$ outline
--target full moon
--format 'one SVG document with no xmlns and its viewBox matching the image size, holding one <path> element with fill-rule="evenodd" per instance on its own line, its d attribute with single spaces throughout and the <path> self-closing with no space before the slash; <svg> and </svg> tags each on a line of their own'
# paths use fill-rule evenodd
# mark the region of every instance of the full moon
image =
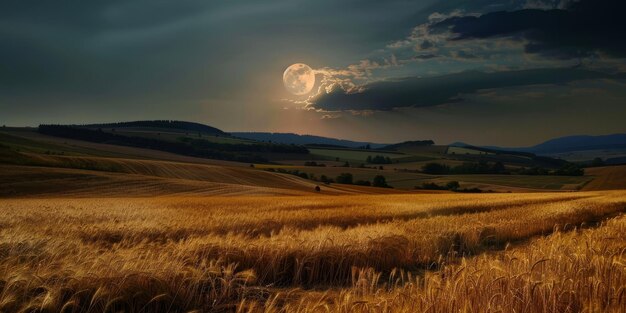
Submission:
<svg viewBox="0 0 626 313">
<path fill-rule="evenodd" d="M 284 85 L 289 92 L 293 94 L 298 96 L 307 94 L 313 89 L 316 80 L 314 71 L 308 65 L 301 63 L 297 63 L 290 66 L 284 71 L 283 76 L 283 81 Z"/>
</svg>

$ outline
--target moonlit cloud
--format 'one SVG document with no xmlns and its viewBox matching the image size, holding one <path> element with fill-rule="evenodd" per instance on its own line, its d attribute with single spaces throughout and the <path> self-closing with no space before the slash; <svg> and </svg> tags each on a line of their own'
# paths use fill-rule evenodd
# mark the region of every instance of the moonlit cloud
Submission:
<svg viewBox="0 0 626 313">
<path fill-rule="evenodd" d="M 537 70 L 505 71 L 491 73 L 475 72 L 465 72 L 436 77 L 420 78 L 409 78 L 376 82 L 363 86 L 363 90 L 356 92 L 345 92 L 338 90 L 323 94 L 316 98 L 312 105 L 316 108 L 330 111 L 353 110 L 390 110 L 402 107 L 427 107 L 459 102 L 463 100 L 463 95 L 474 93 L 480 90 L 521 86 L 551 84 L 560 84 L 580 80 L 607 79 L 622 79 L 626 78 L 624 74 L 614 75 L 598 72 L 574 69 L 535 69 Z"/>
</svg>

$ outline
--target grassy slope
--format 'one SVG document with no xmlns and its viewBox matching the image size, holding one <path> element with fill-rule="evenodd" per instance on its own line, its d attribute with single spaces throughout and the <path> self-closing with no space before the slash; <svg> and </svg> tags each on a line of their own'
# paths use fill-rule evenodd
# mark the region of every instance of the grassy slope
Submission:
<svg viewBox="0 0 626 313">
<path fill-rule="evenodd" d="M 71 140 L 42 135 L 31 129 L 1 129 L 0 134 L 0 144 L 11 147 L 11 151 L 29 152 L 30 158 L 39 160 L 37 165 L 47 165 L 70 168 L 90 169 L 137 174 L 146 174 L 161 177 L 188 179 L 187 175 L 192 171 L 198 171 L 194 167 L 181 177 L 176 174 L 163 176 L 163 173 L 171 173 L 167 163 L 131 162 L 127 160 L 117 163 L 113 158 L 133 159 L 164 160 L 187 163 L 197 163 L 233 167 L 247 167 L 249 164 L 189 157 L 159 151 Z M 502 191 L 555 190 L 576 190 L 589 181 L 590 177 L 530 176 L 510 175 L 463 175 L 435 176 L 402 172 L 391 170 L 404 168 L 413 169 L 429 161 L 416 162 L 410 158 L 426 158 L 449 157 L 441 154 L 443 150 L 441 146 L 434 147 L 413 147 L 411 151 L 403 151 L 407 154 L 398 154 L 370 151 L 320 149 L 330 154 L 359 158 L 377 154 L 390 156 L 396 160 L 406 162 L 383 165 L 385 170 L 332 167 L 283 166 L 319 176 L 324 175 L 333 178 L 344 172 L 352 172 L 356 180 L 372 180 L 375 175 L 385 175 L 389 184 L 397 188 L 410 189 L 425 182 L 444 183 L 455 180 L 461 182 L 463 189 L 476 187 L 487 190 Z M 217 182 L 209 177 L 209 181 L 221 183 L 238 183 L 242 181 L 249 186 L 251 181 L 245 178 L 241 180 L 231 179 L 223 182 L 220 177 Z M 261 179 L 252 182 L 267 186 L 268 182 Z M 601 185 L 591 183 L 588 188 L 601 189 Z M 462 161 L 444 160 L 442 161 L 457 164 Z M 5 159 L 18 160 L 15 156 L 5 156 Z M 284 184 L 275 187 L 284 188 Z M 44 155 L 49 152 L 54 155 Z M 30 163 L 20 163 L 25 166 Z M 96 157 L 109 157 L 107 159 Z M 163 165 L 162 169 L 156 168 Z M 136 169 L 141 167 L 142 171 Z"/>
<path fill-rule="evenodd" d="M 583 190 L 601 190 L 622 189 L 626 189 L 626 165 L 622 165 L 620 166 L 611 166 L 607 167 L 589 168 L 585 170 L 588 175 L 596 176 L 593 180 L 584 186 Z"/>
<path fill-rule="evenodd" d="M 204 196 L 213 195 L 299 195 L 312 193 L 313 187 L 301 182 L 290 183 L 287 179 L 277 178 L 278 186 L 271 186 L 271 180 L 266 185 L 250 185 L 215 182 L 176 178 L 168 178 L 136 174 L 118 173 L 73 169 L 43 167 L 0 165 L 0 197 L 95 197 L 146 197 L 172 195 Z M 289 184 L 288 188 L 280 188 L 281 184 Z M 324 190 L 325 194 L 332 191 Z"/>
<path fill-rule="evenodd" d="M 121 156 L 113 152 L 109 152 L 104 149 L 100 150 L 87 147 L 72 145 L 62 142 L 56 142 L 48 140 L 42 140 L 32 139 L 38 134 L 33 131 L 19 130 L 21 131 L 6 131 L 0 130 L 0 142 L 4 147 L 8 147 L 15 151 L 22 152 L 26 152 L 43 154 L 47 153 L 69 155 L 119 156 Z M 28 137 L 22 137 L 25 133 Z"/>
<path fill-rule="evenodd" d="M 132 147 L 88 142 L 45 135 L 38 133 L 36 129 L 28 128 L 11 128 L 6 130 L 0 128 L 0 136 L 4 135 L 0 140 L 0 144 L 4 144 L 7 137 L 13 142 L 22 146 L 22 151 L 29 151 L 39 153 L 44 152 L 49 150 L 56 153 L 62 152 L 66 155 L 83 155 L 107 157 L 115 157 L 139 159 L 162 160 L 191 163 L 232 166 L 248 166 L 248 164 L 228 161 L 207 159 L 187 156 L 161 151 Z"/>
<path fill-rule="evenodd" d="M 557 190 L 576 190 L 591 178 L 587 177 L 581 176 L 542 176 L 520 175 L 451 175 L 447 176 L 441 176 L 436 180 L 440 182 L 454 180 L 461 182 L 474 183 L 487 185 L 506 186 L 534 189 Z"/>
<path fill-rule="evenodd" d="M 253 143 L 253 141 L 249 140 L 234 138 L 230 137 L 210 135 L 204 134 L 200 136 L 196 133 L 192 132 L 178 131 L 170 129 L 140 128 L 119 128 L 114 131 L 107 129 L 103 129 L 103 131 L 127 136 L 140 137 L 177 142 L 181 138 L 185 138 L 202 139 L 213 142 L 238 144 L 243 143 Z"/>
<path fill-rule="evenodd" d="M 403 158 L 407 157 L 408 155 L 401 153 L 395 153 L 372 150 L 343 149 L 329 149 L 309 148 L 310 153 L 314 156 L 316 156 L 331 160 L 336 160 L 337 157 L 341 161 L 356 162 L 361 163 L 365 163 L 368 156 L 374 157 L 378 155 L 392 159 L 396 159 Z"/>
<path fill-rule="evenodd" d="M 68 140 L 42 135 L 27 129 L 20 129 L 7 133 L 0 133 L 0 164 L 4 164 L 0 174 L 1 196 L 23 196 L 52 194 L 56 193 L 61 196 L 143 196 L 177 194 L 217 195 L 226 194 L 249 194 L 262 195 L 266 194 L 289 195 L 312 193 L 317 183 L 289 175 L 274 173 L 248 168 L 248 164 L 193 158 L 151 150 L 91 143 L 74 140 Z M 322 194 L 381 193 L 389 193 L 386 189 L 337 186 L 322 186 Z M 151 158 L 166 158 L 184 162 L 160 161 Z"/>
<path fill-rule="evenodd" d="M 3 188 L 0 192 L 1 196 L 22 195 L 38 195 L 55 193 L 59 195 L 70 196 L 79 194 L 83 196 L 96 196 L 101 195 L 114 196 L 139 195 L 146 196 L 184 193 L 201 195 L 214 194 L 295 194 L 312 193 L 316 184 L 294 176 L 238 167 L 230 167 L 162 161 L 113 158 L 33 155 L 29 162 L 38 161 L 40 166 L 0 165 L 0 184 Z M 351 193 L 326 186 L 323 189 L 324 194 Z"/>
<path fill-rule="evenodd" d="M 322 175 L 326 175 L 327 177 L 334 178 L 340 174 L 348 172 L 353 174 L 354 180 L 367 180 L 372 181 L 375 175 L 384 175 L 388 183 L 395 188 L 412 189 L 416 186 L 420 186 L 424 183 L 432 182 L 440 184 L 444 184 L 450 181 L 459 181 L 463 188 L 471 188 L 476 187 L 487 190 L 502 191 L 569 190 L 576 190 L 592 178 L 585 176 L 580 177 L 562 176 L 534 176 L 512 175 L 431 175 L 398 171 L 391 169 L 391 166 L 384 165 L 385 170 L 356 168 L 334 167 L 317 167 L 295 166 L 265 165 L 257 165 L 258 168 L 283 168 L 289 170 L 297 170 L 308 174 L 313 173 L 318 178 Z"/>
<path fill-rule="evenodd" d="M 314 193 L 314 188 L 317 183 L 294 176 L 241 167 L 187 163 L 166 161 L 83 156 L 50 155 L 16 151 L 0 145 L 0 196 L 6 197 L 15 196 L 37 196 L 54 195 L 66 197 L 71 196 L 156 196 L 176 194 L 199 195 L 297 195 Z M 387 189 L 367 188 L 354 189 L 346 186 L 322 186 L 322 194 L 381 193 L 389 193 Z"/>
<path fill-rule="evenodd" d="M 80 194 L 85 195 L 156 195 L 181 193 L 214 194 L 232 194 L 241 193 L 264 194 L 295 194 L 312 191 L 315 184 L 296 177 L 252 170 L 246 168 L 164 161 L 101 157 L 91 155 L 108 154 L 90 147 L 72 146 L 22 138 L 0 133 L 0 161 L 2 169 L 0 173 L 1 196 L 18 196 L 55 193 L 68 196 Z"/>
</svg>

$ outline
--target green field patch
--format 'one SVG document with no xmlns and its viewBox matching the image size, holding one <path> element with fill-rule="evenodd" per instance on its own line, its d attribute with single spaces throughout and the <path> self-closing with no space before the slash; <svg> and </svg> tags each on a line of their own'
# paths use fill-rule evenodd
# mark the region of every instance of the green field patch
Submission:
<svg viewBox="0 0 626 313">
<path fill-rule="evenodd" d="M 19 136 L 20 132 L 27 132 L 25 131 L 17 131 L 9 133 L 1 132 L 0 130 L 0 144 L 17 152 L 25 152 L 39 154 L 62 155 L 85 156 L 92 155 L 105 156 L 109 155 L 103 151 L 99 151 L 86 148 L 77 147 L 69 145 L 58 144 L 24 138 Z M 35 133 L 37 131 L 31 131 Z M 115 154 L 109 154 L 112 156 Z"/>
<path fill-rule="evenodd" d="M 505 186 L 538 189 L 560 190 L 566 185 L 576 186 L 581 185 L 588 181 L 591 178 L 582 176 L 555 176 L 513 175 L 450 175 L 445 177 L 446 180 L 452 180 L 477 183 L 498 185 Z"/>
<path fill-rule="evenodd" d="M 182 138 L 201 139 L 216 143 L 237 144 L 254 144 L 258 142 L 249 140 L 219 135 L 209 134 L 205 134 L 194 132 L 190 132 L 174 131 L 166 129 L 162 131 L 158 129 L 120 129 L 116 130 L 110 129 L 103 129 L 103 131 L 133 137 L 137 137 L 161 140 L 173 142 L 178 142 Z"/>
<path fill-rule="evenodd" d="M 387 152 L 372 150 L 362 150 L 340 149 L 323 149 L 309 148 L 310 153 L 313 155 L 318 156 L 331 160 L 348 161 L 348 162 L 353 161 L 365 163 L 368 156 L 374 157 L 378 155 L 379 156 L 388 157 L 393 160 L 409 157 L 411 156 L 401 153 L 397 153 Z"/>
<path fill-rule="evenodd" d="M 468 154 L 473 155 L 493 155 L 494 153 L 477 150 L 469 148 L 462 147 L 458 147 L 450 146 L 447 150 L 447 154 L 453 154 L 464 155 Z"/>
</svg>

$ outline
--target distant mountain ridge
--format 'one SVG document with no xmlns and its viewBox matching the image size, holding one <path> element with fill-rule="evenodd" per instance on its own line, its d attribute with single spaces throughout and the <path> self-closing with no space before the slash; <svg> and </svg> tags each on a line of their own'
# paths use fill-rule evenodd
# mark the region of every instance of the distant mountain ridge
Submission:
<svg viewBox="0 0 626 313">
<path fill-rule="evenodd" d="M 381 148 L 381 149 L 386 150 L 397 150 L 398 148 L 405 147 L 412 147 L 410 146 L 417 147 L 430 146 L 435 144 L 436 143 L 432 140 L 421 140 L 417 141 L 407 141 L 399 143 L 388 145 Z"/>
<path fill-rule="evenodd" d="M 319 145 L 340 146 L 352 148 L 357 148 L 369 145 L 372 148 L 381 148 L 387 146 L 388 144 L 346 140 L 312 135 L 302 135 L 291 133 L 252 132 L 231 132 L 230 134 L 236 137 L 260 141 L 269 141 L 277 143 L 305 145 Z"/>
<path fill-rule="evenodd" d="M 612 149 L 626 149 L 626 134 L 612 134 L 608 135 L 597 135 L 599 136 L 583 135 L 568 136 L 551 139 L 536 145 L 528 147 L 510 147 L 488 146 L 481 146 L 479 147 L 491 149 L 514 151 L 535 153 L 536 154 L 550 154 L 577 151 L 591 150 Z M 462 142 L 456 142 L 450 145 L 453 146 L 473 146 Z"/>
<path fill-rule="evenodd" d="M 534 146 L 530 148 L 536 153 L 548 153 L 563 152 L 585 150 L 626 148 L 626 134 L 610 134 L 612 135 L 591 136 L 587 135 L 571 136 L 556 138 Z"/>
<path fill-rule="evenodd" d="M 146 120 L 142 121 L 135 121 L 112 123 L 86 124 L 72 126 L 88 128 L 152 128 L 175 129 L 193 132 L 198 132 L 226 136 L 233 136 L 245 139 L 283 144 L 333 146 L 338 146 L 352 148 L 358 148 L 368 146 L 373 149 L 388 148 L 407 144 L 422 145 L 435 144 L 429 140 L 404 142 L 391 144 L 362 141 L 356 141 L 311 135 L 301 135 L 293 133 L 249 132 L 236 132 L 228 133 L 214 127 L 200 123 L 171 120 Z M 593 136 L 589 135 L 577 135 L 554 138 L 533 146 L 521 147 L 480 146 L 459 142 L 453 143 L 449 146 L 466 146 L 505 151 L 522 152 L 545 155 L 576 151 L 611 149 L 626 149 L 626 133 Z"/>
</svg>

